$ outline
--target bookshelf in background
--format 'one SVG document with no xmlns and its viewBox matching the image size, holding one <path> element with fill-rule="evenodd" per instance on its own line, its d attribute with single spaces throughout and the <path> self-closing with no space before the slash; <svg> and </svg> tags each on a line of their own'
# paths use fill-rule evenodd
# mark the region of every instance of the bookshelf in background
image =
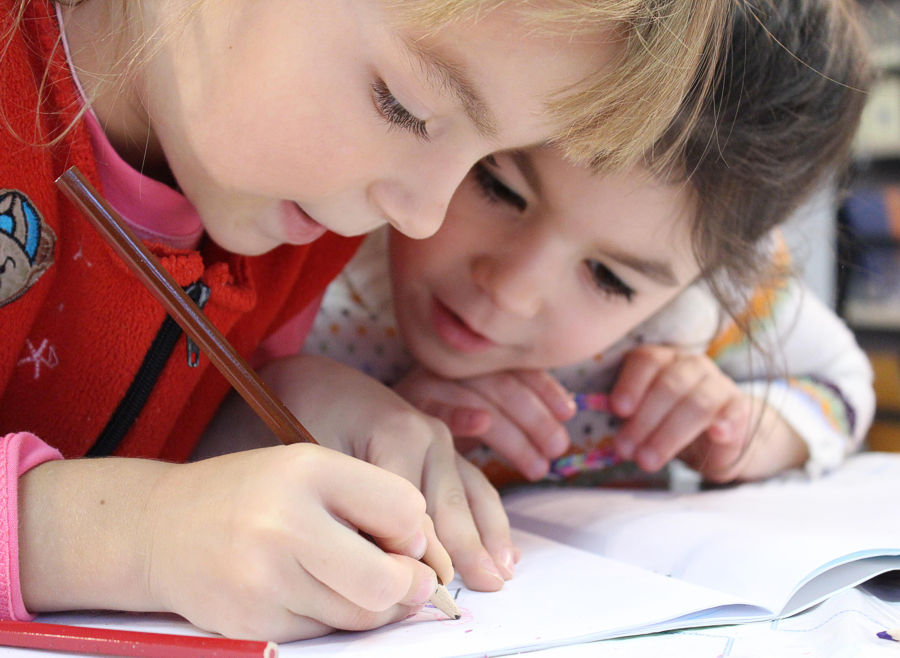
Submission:
<svg viewBox="0 0 900 658">
<path fill-rule="evenodd" d="M 854 177 L 848 196 L 838 212 L 839 246 L 836 302 L 838 311 L 857 336 L 873 362 L 877 401 L 876 421 L 868 437 L 868 444 L 871 449 L 900 451 L 900 0 L 871 0 L 861 2 L 873 48 L 873 58 L 878 74 L 868 98 L 855 144 Z"/>
</svg>

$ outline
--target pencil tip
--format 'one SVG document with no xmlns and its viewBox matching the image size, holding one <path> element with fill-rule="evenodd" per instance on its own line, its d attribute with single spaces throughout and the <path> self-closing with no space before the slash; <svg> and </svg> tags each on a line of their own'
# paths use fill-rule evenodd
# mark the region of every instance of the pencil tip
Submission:
<svg viewBox="0 0 900 658">
<path fill-rule="evenodd" d="M 438 585 L 429 601 L 449 618 L 455 620 L 461 617 L 460 611 L 446 587 L 442 585 Z"/>
</svg>

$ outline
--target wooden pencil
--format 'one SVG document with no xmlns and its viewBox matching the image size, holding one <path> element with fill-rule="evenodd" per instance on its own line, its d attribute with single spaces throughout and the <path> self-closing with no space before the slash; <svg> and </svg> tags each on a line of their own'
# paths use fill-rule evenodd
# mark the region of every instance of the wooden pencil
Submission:
<svg viewBox="0 0 900 658">
<path fill-rule="evenodd" d="M 192 338 L 215 366 L 283 443 L 288 444 L 299 442 L 317 443 L 313 436 L 292 414 L 182 289 L 106 200 L 102 198 L 76 167 L 72 167 L 59 177 L 57 184 L 84 213 L 92 224 L 186 333 Z"/>
<path fill-rule="evenodd" d="M 309 431 L 302 425 L 191 299 L 127 225 L 118 213 L 93 187 L 76 167 L 71 167 L 56 180 L 57 184 L 83 212 L 92 224 L 173 318 L 280 440 L 285 444 L 300 442 L 318 443 Z M 439 584 L 438 589 L 429 601 L 451 618 L 459 618 L 459 612 L 445 587 Z"/>
<path fill-rule="evenodd" d="M 450 594 L 446 587 L 439 583 L 433 595 L 429 600 L 435 607 L 452 619 L 458 619 L 462 616 L 458 607 L 457 607 L 453 598 Z"/>
<path fill-rule="evenodd" d="M 37 622 L 10 621 L 0 620 L 0 643 L 6 646 L 85 654 L 179 658 L 275 658 L 278 654 L 278 646 L 272 642 L 232 639 L 219 637 L 180 635 L 109 629 Z"/>
</svg>

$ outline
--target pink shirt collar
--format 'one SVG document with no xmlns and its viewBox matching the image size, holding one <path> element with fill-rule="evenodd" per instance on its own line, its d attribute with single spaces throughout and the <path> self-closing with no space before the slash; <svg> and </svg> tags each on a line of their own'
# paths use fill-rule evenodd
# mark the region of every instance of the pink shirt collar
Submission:
<svg viewBox="0 0 900 658">
<path fill-rule="evenodd" d="M 87 125 L 105 198 L 126 220 L 140 238 L 146 241 L 159 242 L 178 249 L 193 249 L 198 245 L 203 232 L 203 227 L 195 208 L 184 195 L 162 183 L 145 176 L 126 163 L 113 148 L 92 110 L 88 108 L 83 116 Z M 57 17 L 60 27 L 60 32 L 68 63 L 82 100 L 87 105 L 86 97 L 75 72 L 65 35 L 60 6 L 57 4 Z"/>
</svg>

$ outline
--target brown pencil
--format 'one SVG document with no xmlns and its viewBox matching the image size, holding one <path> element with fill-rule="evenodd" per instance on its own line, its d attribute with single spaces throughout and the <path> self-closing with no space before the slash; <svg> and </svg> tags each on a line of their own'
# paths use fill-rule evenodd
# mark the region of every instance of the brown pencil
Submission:
<svg viewBox="0 0 900 658">
<path fill-rule="evenodd" d="M 318 443 L 312 435 L 285 406 L 221 333 L 160 264 L 158 260 L 135 235 L 118 213 L 93 187 L 76 167 L 71 167 L 56 180 L 57 184 L 70 199 L 81 209 L 92 224 L 173 318 L 280 440 L 285 444 L 301 442 Z M 461 614 L 444 586 L 439 584 L 430 602 L 451 618 L 458 619 Z"/>
</svg>

